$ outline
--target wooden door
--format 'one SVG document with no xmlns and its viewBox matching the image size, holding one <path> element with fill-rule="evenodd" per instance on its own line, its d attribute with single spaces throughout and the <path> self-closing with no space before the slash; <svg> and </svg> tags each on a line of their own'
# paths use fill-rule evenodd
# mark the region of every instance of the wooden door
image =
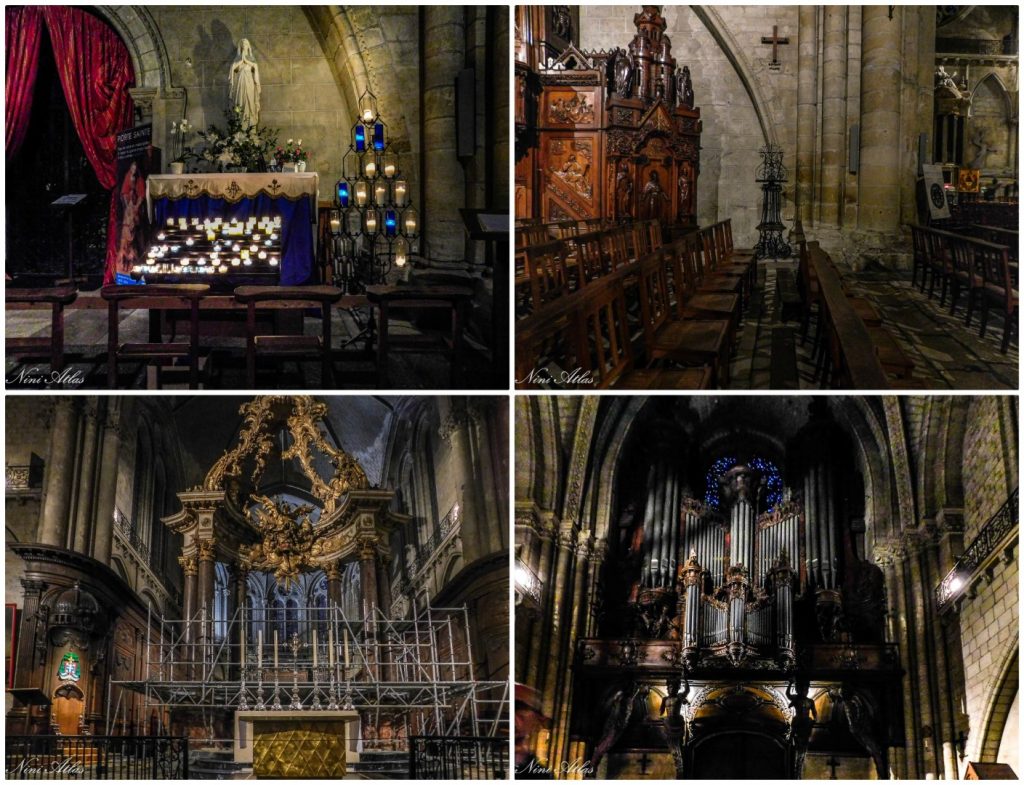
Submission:
<svg viewBox="0 0 1024 785">
<path fill-rule="evenodd" d="M 83 712 L 83 701 L 78 695 L 66 693 L 53 698 L 52 711 L 62 735 L 78 735 L 80 731 L 80 718 Z"/>
</svg>

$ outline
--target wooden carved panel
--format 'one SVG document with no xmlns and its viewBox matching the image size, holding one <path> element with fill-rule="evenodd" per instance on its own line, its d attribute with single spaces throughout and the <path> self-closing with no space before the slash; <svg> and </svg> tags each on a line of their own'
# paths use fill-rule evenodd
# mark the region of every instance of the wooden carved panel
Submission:
<svg viewBox="0 0 1024 785">
<path fill-rule="evenodd" d="M 596 190 L 599 184 L 598 168 L 595 164 L 597 141 L 594 135 L 577 135 L 565 137 L 546 136 L 542 151 L 544 186 L 544 200 L 546 207 L 556 203 L 568 217 L 580 219 L 597 215 L 596 204 L 598 200 Z M 553 216 L 550 209 L 545 209 L 544 214 Z"/>
<path fill-rule="evenodd" d="M 544 106 L 543 123 L 548 126 L 587 127 L 594 127 L 597 119 L 597 109 L 594 90 L 577 90 L 569 88 L 544 91 Z"/>
</svg>

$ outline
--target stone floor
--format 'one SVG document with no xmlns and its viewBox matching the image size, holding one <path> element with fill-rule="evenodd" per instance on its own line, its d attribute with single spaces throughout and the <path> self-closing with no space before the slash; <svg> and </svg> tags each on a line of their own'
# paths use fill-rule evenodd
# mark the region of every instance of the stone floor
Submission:
<svg viewBox="0 0 1024 785">
<path fill-rule="evenodd" d="M 910 276 L 879 269 L 845 273 L 844 278 L 855 293 L 871 301 L 883 319 L 883 324 L 915 365 L 913 376 L 918 386 L 927 389 L 1016 389 L 1018 384 L 1018 345 L 1015 337 L 1005 355 L 999 351 L 1002 333 L 1002 318 L 992 313 L 986 338 L 979 338 L 977 318 L 970 329 L 965 327 L 963 297 L 955 315 L 950 316 L 948 306 L 940 310 L 937 298 L 930 300 L 911 285 Z M 732 387 L 742 389 L 772 389 L 773 369 L 779 379 L 779 369 L 790 365 L 792 358 L 780 357 L 780 351 L 795 351 L 797 376 L 791 389 L 818 389 L 811 354 L 812 341 L 800 342 L 799 321 L 783 321 L 778 288 L 779 271 L 796 271 L 795 260 L 759 262 L 760 283 L 738 335 L 737 347 L 731 363 Z M 778 331 L 788 331 L 790 340 L 779 341 Z M 813 321 L 809 332 L 813 335 Z"/>
<path fill-rule="evenodd" d="M 66 312 L 65 325 L 67 368 L 56 383 L 52 383 L 48 364 L 44 361 L 6 359 L 5 376 L 8 389 L 62 388 L 67 389 L 106 388 L 107 313 L 101 309 L 73 309 Z M 358 337 L 367 318 L 367 312 L 336 309 L 332 323 L 332 344 L 337 354 L 334 389 L 378 389 L 374 357 L 366 355 L 364 342 Z M 202 337 L 204 349 L 201 363 L 204 389 L 246 389 L 244 337 Z M 393 353 L 388 364 L 388 383 L 380 389 L 451 389 L 447 359 L 436 353 Z M 256 387 L 279 389 L 323 389 L 319 362 L 262 362 Z M 508 384 L 505 371 L 498 374 L 492 369 L 488 351 L 469 337 L 458 389 L 506 389 Z M 16 311 L 6 313 L 6 331 L 9 336 L 49 336 L 50 311 Z M 127 389 L 156 388 L 155 370 L 139 363 L 119 363 L 120 387 Z M 148 312 L 125 311 L 118 330 L 121 342 L 146 342 L 148 334 Z M 174 368 L 161 373 L 160 386 L 165 389 L 187 388 L 187 367 L 181 372 Z M 390 332 L 394 337 L 422 332 L 408 322 L 392 320 Z M 319 317 L 304 317 L 304 334 L 319 335 L 321 330 Z"/>
</svg>

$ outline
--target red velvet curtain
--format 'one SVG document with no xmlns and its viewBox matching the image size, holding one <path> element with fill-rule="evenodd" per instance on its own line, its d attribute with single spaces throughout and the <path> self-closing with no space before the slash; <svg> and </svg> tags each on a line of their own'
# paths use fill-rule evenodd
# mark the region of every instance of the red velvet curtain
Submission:
<svg viewBox="0 0 1024 785">
<path fill-rule="evenodd" d="M 37 71 L 42 28 L 42 18 L 39 7 L 9 7 L 5 9 L 5 31 L 6 63 L 5 86 L 6 158 L 10 159 L 18 150 L 25 137 L 30 117 Z"/>
<path fill-rule="evenodd" d="M 134 85 L 134 75 L 130 55 L 125 45 L 113 30 L 101 21 L 79 8 L 67 6 L 43 6 L 43 12 L 49 30 L 59 74 L 73 123 L 89 160 L 104 188 L 112 189 L 116 181 L 116 134 L 133 125 L 133 103 L 127 89 Z"/>
<path fill-rule="evenodd" d="M 134 85 L 134 74 L 130 54 L 121 38 L 104 23 L 81 9 L 67 6 L 43 6 L 43 13 L 49 30 L 58 71 L 74 126 L 82 143 L 86 155 L 103 187 L 113 190 L 109 214 L 105 282 L 112 282 L 116 256 L 118 192 L 114 189 L 117 178 L 116 137 L 118 133 L 132 126 L 134 109 L 128 88 Z"/>
</svg>

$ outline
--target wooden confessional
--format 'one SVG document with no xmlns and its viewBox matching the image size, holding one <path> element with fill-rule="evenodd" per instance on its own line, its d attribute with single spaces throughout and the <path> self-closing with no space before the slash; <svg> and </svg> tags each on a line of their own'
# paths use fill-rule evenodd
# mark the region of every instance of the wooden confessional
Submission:
<svg viewBox="0 0 1024 785">
<path fill-rule="evenodd" d="M 658 6 L 646 6 L 633 17 L 637 32 L 627 47 L 597 52 L 579 50 L 575 18 L 562 7 L 518 7 L 516 11 L 516 217 L 550 221 L 601 218 L 614 221 L 657 218 L 668 234 L 682 233 L 696 227 L 696 197 L 701 131 L 700 109 L 695 108 L 689 68 L 677 66 Z"/>
</svg>

